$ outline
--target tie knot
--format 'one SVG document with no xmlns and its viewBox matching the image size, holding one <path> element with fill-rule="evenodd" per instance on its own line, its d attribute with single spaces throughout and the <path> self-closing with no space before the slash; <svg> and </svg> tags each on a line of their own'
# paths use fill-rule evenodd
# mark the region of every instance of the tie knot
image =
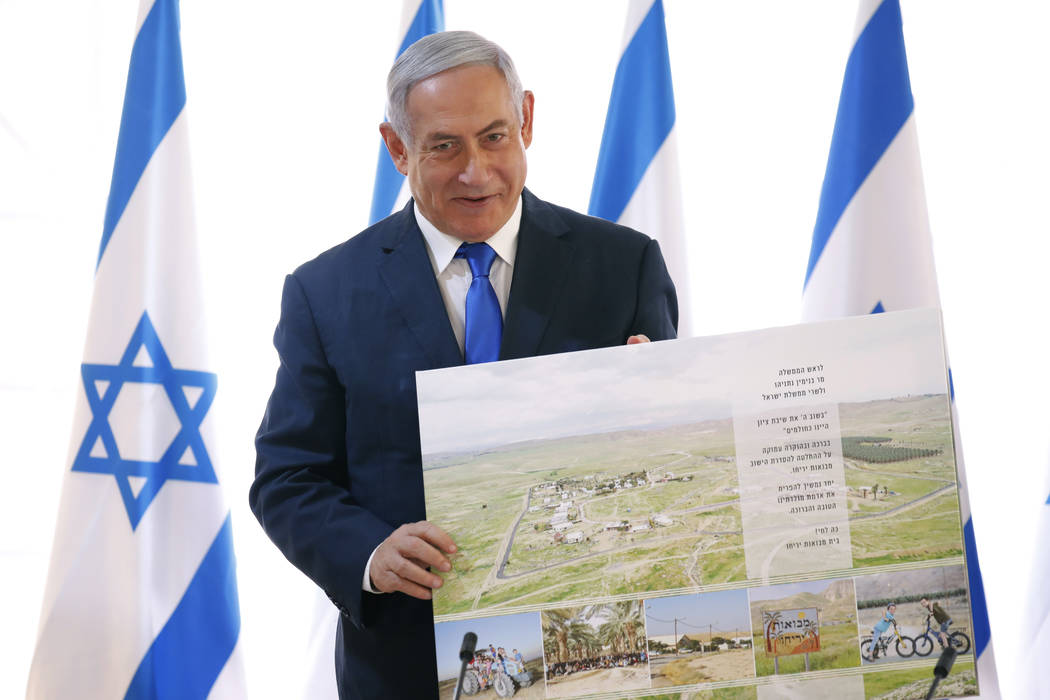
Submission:
<svg viewBox="0 0 1050 700">
<path fill-rule="evenodd" d="M 483 242 L 479 243 L 463 243 L 456 252 L 455 257 L 466 259 L 472 273 L 473 277 L 487 277 L 489 273 L 496 256 L 496 251 L 486 243 Z"/>
</svg>

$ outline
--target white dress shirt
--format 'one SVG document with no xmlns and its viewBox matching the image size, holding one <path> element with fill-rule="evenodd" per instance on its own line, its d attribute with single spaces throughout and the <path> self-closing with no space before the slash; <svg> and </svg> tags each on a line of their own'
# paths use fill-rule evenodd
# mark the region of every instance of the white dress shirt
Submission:
<svg viewBox="0 0 1050 700">
<path fill-rule="evenodd" d="M 465 306 L 466 294 L 473 278 L 466 259 L 454 257 L 463 241 L 440 231 L 414 207 L 415 217 L 426 243 L 427 250 L 461 354 L 464 350 Z M 520 223 L 522 205 L 520 196 L 516 208 L 506 223 L 493 235 L 485 241 L 497 254 L 490 271 L 489 278 L 500 304 L 501 312 L 505 316 L 513 272 L 517 239 Z"/>
<path fill-rule="evenodd" d="M 418 207 L 413 206 L 416 220 L 425 240 L 427 250 L 456 340 L 462 353 L 464 349 L 466 293 L 473 279 L 467 260 L 454 257 L 463 241 L 440 231 L 422 215 Z M 490 270 L 489 278 L 500 305 L 501 313 L 505 316 L 512 278 L 523 203 L 519 197 L 516 208 L 506 223 L 485 242 L 494 249 L 497 255 Z M 382 593 L 372 587 L 370 573 L 374 550 L 365 567 L 362 584 L 363 590 L 372 593 Z"/>
</svg>

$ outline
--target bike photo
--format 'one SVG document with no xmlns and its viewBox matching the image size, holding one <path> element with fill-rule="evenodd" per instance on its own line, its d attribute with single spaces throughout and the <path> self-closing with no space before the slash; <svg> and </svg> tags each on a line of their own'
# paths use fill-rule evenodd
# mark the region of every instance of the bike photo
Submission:
<svg viewBox="0 0 1050 700">
<path fill-rule="evenodd" d="M 971 639 L 968 633 L 971 621 L 965 570 L 961 565 L 885 573 L 856 577 L 858 616 L 858 640 L 864 665 L 927 657 L 951 644 L 960 655 L 971 650 Z"/>
</svg>

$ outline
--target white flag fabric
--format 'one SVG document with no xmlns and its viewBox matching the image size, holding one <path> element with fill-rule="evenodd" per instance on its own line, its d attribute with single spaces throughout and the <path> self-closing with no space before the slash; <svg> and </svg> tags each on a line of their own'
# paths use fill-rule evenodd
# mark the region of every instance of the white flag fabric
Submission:
<svg viewBox="0 0 1050 700">
<path fill-rule="evenodd" d="M 402 208 L 411 196 L 406 179 L 395 167 L 383 142 L 380 140 L 379 150 L 369 223 L 373 224 Z M 399 47 L 395 58 L 416 41 L 425 36 L 444 30 L 444 13 L 442 0 L 404 0 L 402 15 Z"/>
<path fill-rule="evenodd" d="M 314 599 L 307 656 L 310 666 L 302 697 L 306 700 L 335 700 L 338 694 L 335 675 L 335 646 L 338 611 L 319 588 Z M 411 196 L 407 180 L 395 167 L 384 143 L 380 140 L 369 225 L 376 223 L 404 206 Z M 395 58 L 422 37 L 444 30 L 443 0 L 404 0 L 399 34 L 400 40 Z"/>
<path fill-rule="evenodd" d="M 1042 504 L 1037 523 L 1036 552 L 1034 559 L 1027 611 L 1025 618 L 1030 624 L 1025 629 L 1021 656 L 1018 667 L 1022 670 L 1021 676 L 1022 697 L 1033 700 L 1050 700 L 1050 685 L 1044 665 L 1050 653 L 1050 595 L 1047 591 L 1050 574 L 1050 495 Z"/>
<path fill-rule="evenodd" d="M 855 41 L 847 63 L 821 195 L 803 296 L 803 320 L 812 321 L 922 307 L 940 307 L 916 131 L 914 109 L 904 43 L 899 0 L 861 0 L 855 32 Z M 967 493 L 958 422 L 953 399 L 952 406 L 956 453 L 960 479 L 960 502 L 969 581 L 977 670 L 982 698 L 999 698 L 988 616 Z"/>
<path fill-rule="evenodd" d="M 675 284 L 679 306 L 679 338 L 691 335 L 688 268 L 675 127 L 676 113 L 662 0 L 630 0 L 621 56 L 615 75 L 591 195 L 588 213 L 641 231 L 659 242 L 671 277 Z"/>
<path fill-rule="evenodd" d="M 26 693 L 29 699 L 244 698 L 244 678 L 238 643 L 240 626 L 230 517 L 214 466 L 210 415 L 218 384 L 206 358 L 188 153 L 186 104 L 176 0 L 142 1 L 129 72 L 112 181 L 96 273 L 73 430 L 37 640 Z"/>
</svg>

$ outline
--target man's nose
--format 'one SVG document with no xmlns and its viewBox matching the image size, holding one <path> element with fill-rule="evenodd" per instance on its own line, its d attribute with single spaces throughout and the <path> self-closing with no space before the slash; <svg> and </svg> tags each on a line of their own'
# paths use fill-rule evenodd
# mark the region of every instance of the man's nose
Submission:
<svg viewBox="0 0 1050 700">
<path fill-rule="evenodd" d="M 459 175 L 459 180 L 462 184 L 470 186 L 478 186 L 486 183 L 489 176 L 489 171 L 487 155 L 479 146 L 475 145 L 466 149 L 465 154 L 465 161 Z"/>
</svg>

